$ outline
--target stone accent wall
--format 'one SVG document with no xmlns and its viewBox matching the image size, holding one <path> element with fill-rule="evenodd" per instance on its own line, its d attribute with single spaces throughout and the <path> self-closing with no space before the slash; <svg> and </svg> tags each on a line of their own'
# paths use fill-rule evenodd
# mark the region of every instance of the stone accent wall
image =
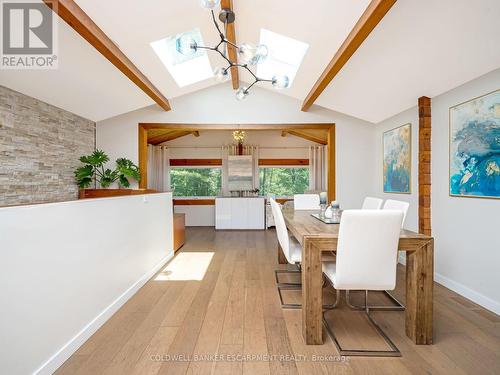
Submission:
<svg viewBox="0 0 500 375">
<path fill-rule="evenodd" d="M 0 206 L 72 200 L 76 199 L 78 195 L 78 188 L 74 180 L 74 170 L 81 164 L 78 159 L 81 155 L 91 153 L 95 146 L 95 123 L 66 111 L 4 87 L 0 85 Z"/>
</svg>

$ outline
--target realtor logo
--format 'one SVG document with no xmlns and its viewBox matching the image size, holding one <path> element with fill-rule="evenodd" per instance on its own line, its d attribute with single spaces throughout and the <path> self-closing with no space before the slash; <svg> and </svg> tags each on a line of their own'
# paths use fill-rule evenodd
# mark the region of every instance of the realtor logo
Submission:
<svg viewBox="0 0 500 375">
<path fill-rule="evenodd" d="M 53 69 L 57 68 L 56 37 L 56 16 L 50 7 L 43 2 L 30 0 L 17 1 L 9 0 L 0 0 L 2 25 L 1 30 L 1 50 L 0 69 Z M 50 6 L 57 6 L 57 1 L 53 1 Z"/>
</svg>

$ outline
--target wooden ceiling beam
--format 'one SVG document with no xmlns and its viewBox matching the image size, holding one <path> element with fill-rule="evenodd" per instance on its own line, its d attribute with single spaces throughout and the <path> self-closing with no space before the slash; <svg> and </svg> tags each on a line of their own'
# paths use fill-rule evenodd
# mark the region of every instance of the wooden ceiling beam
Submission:
<svg viewBox="0 0 500 375">
<path fill-rule="evenodd" d="M 148 143 L 151 144 L 156 145 L 182 137 L 183 137 L 192 133 L 189 131 L 176 131 L 172 132 L 169 132 L 165 134 L 159 135 L 148 139 Z"/>
<path fill-rule="evenodd" d="M 325 132 L 325 138 L 321 138 L 317 136 L 307 133 L 301 131 L 293 130 L 284 130 L 282 133 L 282 136 L 285 136 L 288 134 L 308 140 L 319 144 L 326 145 L 327 145 L 328 141 L 326 137 L 327 135 Z M 284 132 L 286 134 L 284 135 L 283 134 Z"/>
<path fill-rule="evenodd" d="M 127 77 L 162 108 L 168 112 L 171 108 L 168 100 L 128 58 L 76 3 L 74 0 L 44 0 L 44 3 L 60 16 L 64 21 L 86 40 Z"/>
<path fill-rule="evenodd" d="M 312 88 L 303 102 L 302 107 L 302 111 L 307 111 L 333 79 L 348 61 L 372 31 L 396 2 L 396 0 L 372 0 L 332 59 Z"/>
<path fill-rule="evenodd" d="M 193 131 L 208 130 L 245 130 L 249 131 L 254 130 L 287 130 L 310 129 L 320 129 L 327 130 L 333 127 L 334 125 L 330 123 L 302 123 L 264 124 L 260 123 L 254 124 L 212 124 L 178 123 L 138 123 L 139 126 L 146 129 L 185 130 Z"/>
<path fill-rule="evenodd" d="M 148 143 L 151 144 L 155 145 L 169 141 L 186 136 L 192 134 L 196 136 L 195 132 L 196 133 L 200 134 L 196 131 L 172 130 L 171 131 L 167 131 L 163 134 L 155 136 L 148 138 Z"/>
<path fill-rule="evenodd" d="M 227 24 L 226 37 L 228 41 L 236 45 L 236 41 L 235 26 L 234 22 Z M 235 66 L 231 68 L 232 87 L 236 91 L 239 87 L 239 76 L 238 67 Z M 237 63 L 237 51 L 235 47 L 227 43 L 227 48 L 229 60 L 234 63 Z M 232 0 L 221 0 L 221 9 L 229 9 L 233 11 L 233 7 Z"/>
</svg>

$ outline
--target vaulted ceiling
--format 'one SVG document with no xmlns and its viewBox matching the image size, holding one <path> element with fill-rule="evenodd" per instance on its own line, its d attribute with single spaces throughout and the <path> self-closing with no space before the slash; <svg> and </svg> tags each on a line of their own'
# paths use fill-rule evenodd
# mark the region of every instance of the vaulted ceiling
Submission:
<svg viewBox="0 0 500 375">
<path fill-rule="evenodd" d="M 318 105 L 376 123 L 415 105 L 419 95 L 435 96 L 488 72 L 500 66 L 500 49 L 498 45 L 498 17 L 500 13 L 500 2 L 496 0 L 399 0 L 386 15 L 316 101 Z M 59 69 L 51 71 L 0 71 L 0 84 L 30 95 L 93 120 L 101 120 L 155 103 L 66 24 L 61 21 L 59 25 Z M 291 88 L 278 92 L 303 100 L 368 5 L 370 0 L 281 0 L 232 0 L 236 16 L 235 30 L 237 42 L 258 42 L 261 27 L 309 44 L 309 48 Z M 218 39 L 207 11 L 199 6 L 199 0 L 150 0 L 143 2 L 128 0 L 75 0 L 78 4 L 168 99 L 181 96 L 215 84 L 212 79 L 179 88 L 150 46 L 150 42 L 197 28 L 201 30 L 205 44 L 212 44 Z M 217 55 L 209 55 L 212 67 L 222 66 L 223 61 Z M 242 71 L 239 77 L 244 81 L 249 79 Z"/>
</svg>

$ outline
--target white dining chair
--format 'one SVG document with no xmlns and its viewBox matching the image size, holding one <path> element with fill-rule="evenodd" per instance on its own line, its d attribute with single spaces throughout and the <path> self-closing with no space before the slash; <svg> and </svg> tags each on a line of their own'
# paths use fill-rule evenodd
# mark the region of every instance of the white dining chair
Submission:
<svg viewBox="0 0 500 375">
<path fill-rule="evenodd" d="M 300 308 L 301 304 L 288 304 L 284 303 L 281 290 L 284 289 L 288 290 L 293 289 L 301 289 L 301 283 L 281 283 L 279 279 L 279 274 L 294 273 L 300 273 L 301 255 L 301 245 L 295 238 L 289 235 L 280 206 L 275 200 L 271 198 L 270 202 L 275 224 L 278 241 L 284 255 L 288 263 L 298 267 L 294 270 L 275 270 L 275 276 L 282 308 Z"/>
<path fill-rule="evenodd" d="M 365 197 L 361 208 L 365 210 L 371 209 L 374 210 L 379 210 L 382 206 L 383 200 L 378 198 L 370 197 Z"/>
<path fill-rule="evenodd" d="M 320 195 L 318 194 L 295 194 L 294 197 L 294 209 L 297 210 L 319 210 L 320 208 Z"/>
<path fill-rule="evenodd" d="M 403 219 L 403 213 L 398 210 L 347 210 L 343 212 L 339 230 L 336 262 L 323 262 L 323 273 L 337 291 L 337 299 L 341 290 L 346 290 L 346 301 L 349 307 L 353 308 L 349 298 L 348 290 L 365 290 L 365 301 L 364 310 L 368 319 L 391 348 L 391 350 L 344 349 L 340 344 L 325 317 L 326 310 L 323 314 L 323 321 L 340 354 L 348 356 L 401 356 L 400 351 L 370 315 L 370 307 L 368 303 L 368 291 L 375 291 L 394 290 L 396 283 L 396 273 L 398 246 L 401 226 Z"/>
<path fill-rule="evenodd" d="M 399 210 L 403 212 L 404 216 L 403 217 L 403 221 L 402 226 L 403 228 L 406 219 L 409 207 L 409 203 L 407 202 L 395 200 L 387 199 L 389 200 L 386 200 L 383 206 L 384 211 L 385 210 Z"/>
<path fill-rule="evenodd" d="M 393 311 L 405 311 L 405 305 L 392 294 L 387 290 L 383 290 L 384 294 L 395 304 L 391 305 L 369 305 L 370 309 L 374 311 L 376 310 Z M 388 199 L 385 202 L 382 209 L 385 210 L 397 210 L 403 212 L 403 219 L 401 227 L 403 227 L 407 214 L 409 207 L 409 203 L 402 201 Z M 361 310 L 366 308 L 364 306 L 353 306 L 356 308 Z"/>
</svg>

